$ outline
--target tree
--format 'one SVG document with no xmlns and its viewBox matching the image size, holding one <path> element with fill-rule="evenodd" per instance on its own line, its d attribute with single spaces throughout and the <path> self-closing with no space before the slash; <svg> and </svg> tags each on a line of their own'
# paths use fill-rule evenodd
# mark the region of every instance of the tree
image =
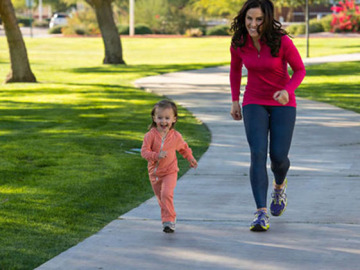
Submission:
<svg viewBox="0 0 360 270">
<path fill-rule="evenodd" d="M 220 17 L 230 17 L 230 18 L 236 15 L 246 0 L 221 0 L 223 1 L 215 0 L 191 0 L 192 6 L 205 17 L 209 16 Z"/>
<path fill-rule="evenodd" d="M 306 0 L 274 0 L 274 4 L 280 11 L 282 7 L 288 7 L 289 9 L 289 11 L 287 15 L 286 21 L 290 21 L 293 15 L 294 8 L 301 7 L 304 12 L 305 12 L 306 2 Z M 308 3 L 310 6 L 324 4 L 329 4 L 329 0 L 308 0 Z"/>
<path fill-rule="evenodd" d="M 36 82 L 36 79 L 30 68 L 30 64 L 28 59 L 26 47 L 19 27 L 17 23 L 17 19 L 15 13 L 11 0 L 0 0 L 0 14 L 2 21 L 4 25 L 6 35 L 9 48 L 11 64 L 11 70 L 7 77 L 5 81 L 6 83 L 17 82 Z"/>
<path fill-rule="evenodd" d="M 136 24 L 144 24 L 150 26 L 152 30 L 156 33 L 164 33 L 166 17 L 169 9 L 167 0 L 136 0 L 135 5 L 136 3 L 135 10 L 136 14 L 135 18 Z"/>
<path fill-rule="evenodd" d="M 125 61 L 123 59 L 122 47 L 120 37 L 116 26 L 114 20 L 113 15 L 112 4 L 113 0 L 87 0 L 85 1 L 94 8 L 101 33 L 103 39 L 105 50 L 105 57 L 103 61 L 104 64 L 125 64 Z"/>
</svg>

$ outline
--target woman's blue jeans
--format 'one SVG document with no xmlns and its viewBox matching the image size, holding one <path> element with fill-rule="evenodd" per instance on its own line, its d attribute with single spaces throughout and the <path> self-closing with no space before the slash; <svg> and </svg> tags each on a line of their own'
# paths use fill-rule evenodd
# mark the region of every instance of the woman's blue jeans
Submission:
<svg viewBox="0 0 360 270">
<path fill-rule="evenodd" d="M 248 104 L 243 107 L 243 116 L 247 139 L 250 147 L 251 156 L 250 177 L 251 185 L 253 194 L 257 208 L 267 208 L 268 177 L 267 172 L 267 154 L 269 149 L 271 168 L 277 185 L 282 185 L 290 166 L 290 162 L 288 156 L 295 124 L 296 114 L 296 108 L 288 106 L 268 106 L 252 104 Z"/>
</svg>

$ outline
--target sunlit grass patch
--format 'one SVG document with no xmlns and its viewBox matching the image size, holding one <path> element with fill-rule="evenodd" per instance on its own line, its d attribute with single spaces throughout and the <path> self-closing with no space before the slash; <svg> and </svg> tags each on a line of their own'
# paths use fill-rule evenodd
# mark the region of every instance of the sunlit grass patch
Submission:
<svg viewBox="0 0 360 270">
<path fill-rule="evenodd" d="M 33 70 L 39 83 L 28 84 L 22 83 L 2 85 L 0 95 L 0 269 L 32 269 L 99 230 L 106 224 L 154 195 L 148 180 L 146 161 L 142 159 L 138 150 L 141 146 L 143 137 L 151 120 L 150 113 L 154 104 L 162 98 L 133 87 L 132 83 L 135 79 L 146 76 L 181 70 L 202 68 L 225 63 L 152 64 L 107 66 L 102 65 L 98 54 L 93 54 L 86 49 L 93 48 L 81 40 L 82 46 L 75 46 L 66 39 L 58 39 L 56 45 L 62 57 L 52 58 L 57 49 L 50 47 L 55 44 L 51 40 L 49 45 L 32 40 L 29 49 Z M 210 140 L 209 130 L 187 111 L 180 107 L 179 112 L 181 123 L 178 127 L 192 148 L 198 159 L 207 148 Z M 0 76 L 4 78 L 8 71 L 8 61 L 0 61 Z M 188 163 L 180 160 L 181 176 L 188 168 Z M 42 49 L 33 54 L 32 47 L 40 46 Z"/>
<path fill-rule="evenodd" d="M 305 78 L 299 89 L 295 90 L 298 96 L 332 104 L 339 107 L 360 113 L 360 93 L 359 89 L 360 81 L 360 62 L 346 62 L 344 63 L 330 63 L 319 65 L 314 65 L 306 67 L 307 73 Z"/>
</svg>

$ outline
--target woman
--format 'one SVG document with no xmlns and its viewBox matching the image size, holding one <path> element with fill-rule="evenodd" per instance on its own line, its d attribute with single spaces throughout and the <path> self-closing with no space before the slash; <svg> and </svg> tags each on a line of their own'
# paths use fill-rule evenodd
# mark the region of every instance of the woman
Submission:
<svg viewBox="0 0 360 270">
<path fill-rule="evenodd" d="M 287 203 L 286 189 L 287 185 L 286 177 L 290 164 L 288 157 L 296 116 L 296 109 L 295 90 L 301 83 L 305 75 L 305 69 L 301 58 L 296 48 L 286 32 L 281 28 L 281 24 L 274 19 L 274 6 L 270 0 L 248 0 L 234 19 L 231 26 L 232 31 L 230 80 L 232 96 L 231 114 L 234 120 L 244 120 L 245 130 L 251 153 L 250 179 L 257 210 L 253 221 L 250 227 L 251 231 L 266 231 L 270 228 L 267 210 L 267 202 L 268 179 L 266 166 L 268 147 L 271 161 L 271 169 L 274 175 L 272 198 L 270 206 L 271 215 L 280 216 L 285 210 Z M 242 67 L 244 64 L 248 71 L 248 81 L 246 86 L 242 104 L 242 111 L 239 103 Z M 291 79 L 288 73 L 288 63 L 293 71 Z"/>
</svg>

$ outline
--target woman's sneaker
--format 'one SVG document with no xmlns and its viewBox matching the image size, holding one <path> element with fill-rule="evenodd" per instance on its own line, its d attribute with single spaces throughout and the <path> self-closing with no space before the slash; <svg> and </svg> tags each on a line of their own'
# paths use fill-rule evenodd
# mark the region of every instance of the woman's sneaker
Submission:
<svg viewBox="0 0 360 270">
<path fill-rule="evenodd" d="M 266 231 L 268 230 L 270 226 L 269 221 L 269 217 L 265 211 L 264 210 L 260 210 L 256 212 L 255 213 L 255 217 L 252 223 L 251 222 L 250 230 L 253 231 Z"/>
<path fill-rule="evenodd" d="M 271 203 L 270 206 L 270 211 L 273 216 L 279 216 L 283 214 L 286 208 L 287 204 L 287 197 L 286 193 L 287 183 L 287 179 L 284 180 L 285 184 L 283 188 L 278 190 L 279 189 L 274 189 L 271 195 L 272 197 Z"/>
<path fill-rule="evenodd" d="M 177 223 L 173 222 L 163 222 L 163 232 L 168 233 L 174 233 L 175 231 L 175 224 Z"/>
</svg>

